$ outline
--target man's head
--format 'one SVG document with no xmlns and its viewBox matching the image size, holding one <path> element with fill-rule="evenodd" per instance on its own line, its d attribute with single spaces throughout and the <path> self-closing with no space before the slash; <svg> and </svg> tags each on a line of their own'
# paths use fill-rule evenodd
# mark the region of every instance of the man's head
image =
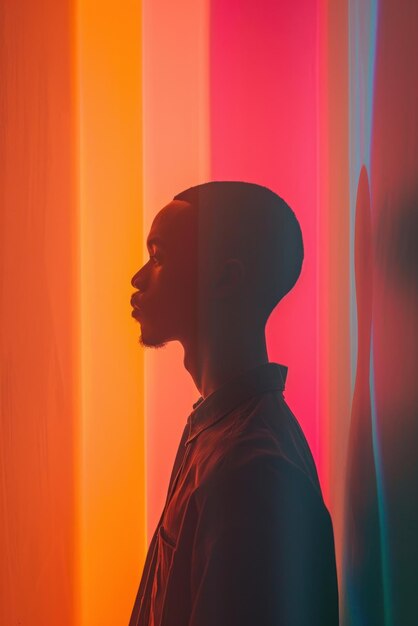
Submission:
<svg viewBox="0 0 418 626">
<path fill-rule="evenodd" d="M 158 213 L 153 222 L 147 241 L 150 259 L 132 279 L 132 285 L 140 291 L 131 301 L 139 307 L 133 312 L 141 324 L 143 345 L 160 346 L 171 340 L 186 341 L 205 331 L 209 319 L 231 323 L 239 316 L 240 320 L 247 319 L 250 326 L 255 324 L 264 325 L 275 306 L 294 285 L 300 273 L 303 259 L 303 246 L 300 226 L 292 210 L 280 197 L 265 187 L 250 183 L 231 181 L 217 181 L 194 186 L 176 195 L 173 200 Z"/>
</svg>

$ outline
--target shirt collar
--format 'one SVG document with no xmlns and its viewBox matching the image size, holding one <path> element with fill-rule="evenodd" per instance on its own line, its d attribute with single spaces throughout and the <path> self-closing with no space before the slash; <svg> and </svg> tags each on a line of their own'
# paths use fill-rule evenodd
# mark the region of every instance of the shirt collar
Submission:
<svg viewBox="0 0 418 626">
<path fill-rule="evenodd" d="M 189 435 L 185 445 L 189 443 L 203 431 L 211 426 L 240 404 L 252 397 L 268 391 L 284 391 L 288 367 L 271 361 L 246 371 L 217 389 L 204 399 L 200 397 L 193 405 L 193 412 L 188 416 L 189 430 Z"/>
</svg>

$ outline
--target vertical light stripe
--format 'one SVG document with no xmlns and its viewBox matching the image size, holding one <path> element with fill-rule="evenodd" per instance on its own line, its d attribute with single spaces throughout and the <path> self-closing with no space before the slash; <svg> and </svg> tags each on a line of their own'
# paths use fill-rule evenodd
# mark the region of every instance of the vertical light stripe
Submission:
<svg viewBox="0 0 418 626">
<path fill-rule="evenodd" d="M 74 481 L 76 437 L 75 419 L 78 407 L 77 369 L 78 338 L 77 315 L 78 306 L 76 263 L 77 234 L 76 223 L 73 68 L 73 18 L 70 1 L 21 0 L 1 3 L 0 16 L 1 39 L 0 52 L 1 97 L 0 104 L 0 507 L 0 624 L 7 626 L 20 624 L 73 626 L 75 579 L 74 575 L 75 507 Z"/>
<path fill-rule="evenodd" d="M 318 44 L 317 40 L 318 2 L 280 3 L 270 0 L 263 3 L 263 10 L 248 0 L 226 3 L 221 0 L 211 0 L 211 173 L 213 178 L 243 180 L 268 186 L 285 199 L 294 210 L 301 224 L 305 248 L 305 260 L 301 276 L 294 289 L 273 312 L 267 326 L 269 358 L 289 366 L 285 396 L 300 422 L 318 463 L 320 458 L 317 369 L 318 347 L 318 273 L 317 260 L 318 170 L 318 99 L 317 84 Z"/>
<path fill-rule="evenodd" d="M 81 351 L 80 378 L 82 397 L 80 428 L 80 477 L 79 488 L 80 516 L 79 581 L 80 599 L 78 621 L 79 626 L 113 626 L 127 623 L 135 596 L 146 547 L 145 529 L 142 355 L 137 342 L 137 327 L 131 316 L 130 297 L 133 290 L 129 281 L 142 260 L 141 185 L 141 9 L 139 1 L 123 0 L 116 5 L 109 1 L 84 0 L 78 2 L 78 23 L 79 118 L 80 234 Z"/>
<path fill-rule="evenodd" d="M 143 248 L 145 257 L 145 239 L 155 214 L 181 190 L 207 180 L 209 176 L 208 57 L 208 11 L 207 0 L 182 0 L 173 4 L 170 0 L 143 0 L 143 131 L 144 143 Z M 199 395 L 189 375 L 183 367 L 183 352 L 178 342 L 171 342 L 162 350 L 149 349 L 145 352 L 146 384 L 147 474 L 148 539 L 152 533 L 164 503 L 170 474 L 179 440 L 192 405 Z"/>
<path fill-rule="evenodd" d="M 351 243 L 350 258 L 350 272 L 351 362 L 351 386 L 353 392 L 355 379 L 355 365 L 357 361 L 357 312 L 354 277 L 354 223 L 357 188 L 361 168 L 364 164 L 370 173 L 370 154 L 372 131 L 372 119 L 373 93 L 378 4 L 376 0 L 349 0 L 349 81 L 350 93 L 349 133 L 350 143 L 349 147 L 350 163 L 350 239 Z"/>
<path fill-rule="evenodd" d="M 321 235 L 329 255 L 323 258 L 320 270 L 323 278 L 321 291 L 322 305 L 321 320 L 323 337 L 327 337 L 325 361 L 320 365 L 323 384 L 323 398 L 328 406 L 320 416 L 326 422 L 323 427 L 323 436 L 327 438 L 325 445 L 329 466 L 329 504 L 333 522 L 339 583 L 342 581 L 342 548 L 344 528 L 344 502 L 347 447 L 351 408 L 350 367 L 350 335 L 349 246 L 349 218 L 348 105 L 348 15 L 347 0 L 340 0 L 330 3 L 326 1 L 326 42 L 322 42 L 326 65 L 327 81 L 322 83 L 328 92 L 321 95 L 324 103 L 323 122 L 325 134 L 321 132 L 322 154 L 329 153 L 321 168 L 322 198 L 320 207 Z M 340 605 L 345 601 L 340 584 Z"/>
</svg>

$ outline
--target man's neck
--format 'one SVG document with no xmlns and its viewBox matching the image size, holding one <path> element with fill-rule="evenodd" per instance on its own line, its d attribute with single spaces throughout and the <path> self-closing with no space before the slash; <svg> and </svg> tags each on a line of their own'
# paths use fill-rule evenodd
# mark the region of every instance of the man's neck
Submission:
<svg viewBox="0 0 418 626">
<path fill-rule="evenodd" d="M 224 340 L 200 342 L 200 351 L 195 343 L 183 343 L 184 351 L 184 366 L 192 377 L 200 395 L 204 398 L 226 383 L 242 373 L 248 370 L 268 362 L 268 357 L 264 332 L 248 334 L 240 337 L 228 335 Z"/>
</svg>

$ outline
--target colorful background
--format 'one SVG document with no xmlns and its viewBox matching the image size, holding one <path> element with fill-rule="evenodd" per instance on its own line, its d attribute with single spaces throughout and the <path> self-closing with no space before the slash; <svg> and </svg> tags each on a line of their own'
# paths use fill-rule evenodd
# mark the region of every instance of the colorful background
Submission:
<svg viewBox="0 0 418 626">
<path fill-rule="evenodd" d="M 145 239 L 155 213 L 182 189 L 207 180 L 244 180 L 269 186 L 290 204 L 300 220 L 305 242 L 305 266 L 297 285 L 269 318 L 267 333 L 269 359 L 289 366 L 285 396 L 309 440 L 334 525 L 343 625 L 392 626 L 416 624 L 415 597 L 418 555 L 418 383 L 417 213 L 418 195 L 418 3 L 405 0 L 265 0 L 257 4 L 248 0 L 119 0 L 16 0 L 3 2 L 0 11 L 1 140 L 0 161 L 0 624 L 7 626 L 124 626 L 129 620 L 149 540 L 164 503 L 169 476 L 183 425 L 199 395 L 183 366 L 181 345 L 173 342 L 163 350 L 144 351 L 138 343 L 139 328 L 130 315 L 131 278 L 146 258 Z"/>
</svg>

